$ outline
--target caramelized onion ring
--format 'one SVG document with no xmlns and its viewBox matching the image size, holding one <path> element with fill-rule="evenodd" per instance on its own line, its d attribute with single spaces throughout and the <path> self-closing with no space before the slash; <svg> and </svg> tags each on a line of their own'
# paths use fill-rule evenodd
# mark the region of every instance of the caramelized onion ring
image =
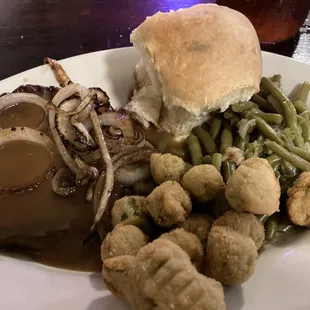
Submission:
<svg viewBox="0 0 310 310">
<path fill-rule="evenodd" d="M 90 135 L 84 127 L 82 123 L 75 121 L 75 115 L 71 117 L 63 113 L 56 113 L 56 117 L 55 120 L 57 129 L 62 138 L 63 139 L 71 144 L 75 150 L 81 151 L 83 152 L 87 150 L 88 146 L 91 146 L 93 149 L 95 143 Z M 77 110 L 81 104 L 84 104 L 84 102 L 81 103 L 81 100 L 77 98 L 73 98 L 68 100 L 63 101 L 59 106 L 60 110 L 67 112 L 71 112 Z M 77 129 L 79 134 L 83 137 L 86 142 L 87 143 L 83 143 L 83 139 L 82 141 L 77 134 Z M 91 103 L 90 99 L 87 104 Z"/>
<path fill-rule="evenodd" d="M 84 180 L 89 177 L 89 171 L 91 167 L 84 165 L 84 169 L 75 162 L 72 158 L 70 154 L 64 145 L 59 133 L 56 127 L 56 114 L 54 110 L 49 110 L 49 123 L 50 129 L 52 136 L 57 148 L 65 163 L 76 176 L 77 183 L 83 183 L 83 179 Z M 77 92 L 81 94 L 81 98 L 85 98 L 89 92 L 87 89 L 80 86 L 76 84 L 72 84 L 62 89 L 53 97 L 53 102 L 57 108 L 63 101 L 67 99 L 73 95 Z"/>
<path fill-rule="evenodd" d="M 113 164 L 114 172 L 115 173 L 122 167 L 126 165 L 134 163 L 142 160 L 149 161 L 152 154 L 158 152 L 156 149 L 144 147 L 145 148 L 136 147 L 132 147 L 129 151 L 123 152 L 114 156 L 112 159 Z M 110 213 L 112 206 L 108 202 L 103 211 L 100 221 L 97 226 L 97 230 L 100 236 L 103 240 L 110 229 L 112 229 L 111 225 L 109 225 L 111 220 Z M 102 189 L 104 186 L 105 177 L 105 173 L 103 172 L 96 184 L 92 204 L 94 213 L 96 214 L 98 209 L 99 202 L 101 195 Z M 84 242 L 85 243 L 90 240 L 91 236 L 92 235 L 88 235 Z"/>
<path fill-rule="evenodd" d="M 58 92 L 53 99 L 53 104 L 57 107 L 64 101 L 76 94 L 80 94 L 79 95 L 82 99 L 82 100 L 89 94 L 89 90 L 77 84 L 71 84 L 59 90 Z M 81 112 L 85 106 L 84 107 L 80 107 L 76 110 L 72 112 L 75 114 Z"/>
<path fill-rule="evenodd" d="M 158 152 L 156 149 L 144 147 L 143 148 L 135 147 L 126 152 L 122 152 L 116 155 L 112 158 L 113 170 L 114 174 L 122 167 L 126 165 L 134 163 L 145 160 L 145 161 L 149 161 L 152 154 Z M 97 213 L 100 199 L 106 176 L 104 171 L 99 178 L 96 184 L 93 200 L 93 210 L 96 215 Z M 107 210 L 108 202 L 105 207 L 101 213 L 101 219 Z"/>
<path fill-rule="evenodd" d="M 87 89 L 75 84 L 71 84 L 57 93 L 53 99 L 53 104 L 62 111 L 59 113 L 55 113 L 55 120 L 57 127 L 57 129 L 61 136 L 71 144 L 76 150 L 80 151 L 84 151 L 87 149 L 87 145 L 94 147 L 94 142 L 92 138 L 83 124 L 82 119 L 88 118 L 93 105 L 93 100 L 92 98 L 94 94 Z M 86 141 L 86 145 L 79 139 L 76 133 L 77 129 Z M 77 91 L 80 95 L 80 99 L 75 98 L 68 100 L 72 95 L 76 94 Z M 70 115 L 74 115 L 70 118 Z"/>
<path fill-rule="evenodd" d="M 62 114 L 56 114 L 56 126 L 59 133 L 64 140 L 69 142 L 75 149 L 83 151 L 87 148 L 87 146 L 82 144 L 77 138 L 76 133 L 76 129 L 71 125 L 70 120 L 70 116 Z M 79 106 L 80 102 L 80 100 L 76 98 L 74 98 L 62 102 L 59 106 L 59 108 L 63 111 L 70 112 L 74 110 Z"/>
<path fill-rule="evenodd" d="M 153 146 L 146 140 L 145 139 L 144 134 L 138 129 L 136 132 L 136 139 L 131 141 L 124 141 L 122 137 L 116 138 L 117 139 L 110 138 L 110 136 L 105 135 L 105 131 L 103 132 L 110 155 L 111 154 L 118 154 L 122 152 L 126 152 L 137 148 L 137 147 L 141 148 L 142 147 L 148 147 L 152 148 Z M 85 163 L 91 164 L 95 163 L 102 159 L 101 153 L 99 149 L 92 151 L 88 147 L 89 152 L 84 152 L 79 154 Z"/>
<path fill-rule="evenodd" d="M 128 115 L 115 112 L 107 112 L 98 116 L 101 126 L 113 126 L 119 128 L 122 132 L 123 136 L 125 140 L 134 140 L 135 138 L 135 131 L 131 120 Z"/>
<path fill-rule="evenodd" d="M 55 146 L 52 140 L 47 136 L 41 132 L 30 128 L 24 127 L 14 127 L 0 130 L 0 145 L 12 141 L 16 141 L 20 140 L 27 141 L 35 143 L 42 145 L 47 149 L 49 153 L 51 158 L 50 165 L 43 175 L 29 184 L 23 186 L 13 187 L 8 188 L 0 187 L 0 195 L 6 195 L 23 193 L 35 189 L 40 184 L 52 175 L 54 171 Z"/>
<path fill-rule="evenodd" d="M 98 223 L 101 219 L 105 210 L 112 192 L 114 185 L 114 177 L 113 164 L 110 156 L 108 150 L 101 128 L 99 119 L 97 114 L 94 108 L 90 113 L 91 120 L 93 125 L 94 131 L 98 145 L 102 155 L 103 161 L 104 169 L 101 176 L 104 175 L 104 179 L 105 183 L 103 187 L 100 192 L 101 193 L 100 197 L 98 201 L 97 210 L 93 223 L 90 229 L 90 235 L 92 235 L 96 228 Z"/>
<path fill-rule="evenodd" d="M 125 152 L 129 151 L 138 147 L 151 147 L 151 145 L 144 139 L 144 135 L 140 132 L 138 132 L 138 138 L 130 143 L 126 143 L 122 141 L 119 141 L 119 139 L 109 139 L 109 138 L 105 136 L 106 143 L 110 154 L 118 154 L 121 152 Z M 89 163 L 87 164 L 92 164 L 102 159 L 101 153 L 100 150 L 94 150 L 96 151 L 86 152 L 84 154 L 80 154 L 80 155 L 84 162 Z"/>
<path fill-rule="evenodd" d="M 118 171 L 115 172 L 115 180 L 122 185 L 127 187 L 131 187 L 136 183 L 140 181 L 140 182 L 144 182 L 151 179 L 151 174 L 150 167 L 149 163 L 145 162 L 140 162 L 136 163 L 133 163 L 120 167 Z"/>
</svg>

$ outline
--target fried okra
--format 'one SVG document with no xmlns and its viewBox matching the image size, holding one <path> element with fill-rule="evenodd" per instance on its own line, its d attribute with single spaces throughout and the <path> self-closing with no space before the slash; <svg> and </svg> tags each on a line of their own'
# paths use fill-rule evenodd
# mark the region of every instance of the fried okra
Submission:
<svg viewBox="0 0 310 310">
<path fill-rule="evenodd" d="M 297 225 L 303 226 L 310 227 L 310 190 L 309 192 L 310 186 L 310 172 L 303 172 L 297 179 L 292 187 L 288 191 L 287 209 L 290 217 L 291 221 Z"/>
<path fill-rule="evenodd" d="M 279 210 L 281 189 L 279 182 L 275 176 L 274 172 L 267 160 L 260 158 L 250 158 L 242 163 L 228 181 L 225 195 L 231 207 L 240 212 L 245 211 L 260 215 L 264 214 L 269 216 Z"/>
<path fill-rule="evenodd" d="M 180 181 L 186 171 L 187 166 L 185 162 L 179 157 L 174 155 L 168 154 L 158 154 L 156 153 L 151 155 L 150 164 L 151 171 L 154 181 L 158 184 L 162 183 L 169 180 Z"/>
<path fill-rule="evenodd" d="M 145 201 L 145 197 L 139 196 L 127 196 L 115 201 L 114 205 L 111 211 L 112 221 L 113 227 L 120 223 L 127 225 L 133 225 L 138 227 L 144 231 L 145 233 L 149 234 L 151 230 L 151 225 L 150 220 L 147 215 L 143 211 L 143 205 Z"/>
<path fill-rule="evenodd" d="M 253 240 L 258 250 L 262 245 L 265 238 L 264 226 L 263 225 L 254 214 L 241 212 L 237 212 L 233 210 L 230 210 L 220 217 L 214 222 L 212 227 L 219 226 L 229 227 L 236 231 L 249 237 Z"/>
<path fill-rule="evenodd" d="M 209 233 L 206 255 L 206 275 L 211 277 L 220 282 L 227 285 L 238 285 L 247 281 L 254 273 L 256 260 L 258 255 L 256 246 L 253 240 L 249 237 L 234 230 L 229 227 L 219 226 L 214 226 Z"/>
<path fill-rule="evenodd" d="M 153 190 L 153 192 L 147 197 L 143 206 L 145 212 L 146 212 L 152 217 L 156 224 L 163 227 L 169 227 L 173 225 L 184 221 L 191 211 L 192 209 L 192 205 L 190 197 L 187 191 L 183 189 L 179 183 L 175 181 L 166 181 Z"/>
<path fill-rule="evenodd" d="M 162 310 L 172 309 L 185 310 L 191 309 L 196 310 L 225 310 L 224 292 L 221 284 L 214 280 L 206 277 L 198 272 L 192 264 L 188 255 L 178 246 L 169 240 L 157 239 L 141 249 L 136 256 L 129 256 L 127 255 L 105 260 L 103 264 L 103 278 L 113 293 L 126 299 L 134 310 L 149 310 L 153 309 Z"/>
<path fill-rule="evenodd" d="M 102 244 L 101 249 L 101 257 L 103 261 L 106 259 L 115 257 L 123 255 L 133 255 L 137 254 L 140 249 L 141 248 L 149 243 L 149 237 L 144 233 L 138 227 L 131 225 L 125 225 L 119 224 L 106 236 Z"/>
<path fill-rule="evenodd" d="M 200 270 L 201 268 L 202 263 L 204 254 L 203 247 L 200 241 L 196 235 L 188 232 L 183 229 L 184 228 L 178 228 L 180 229 L 175 229 L 168 233 L 164 234 L 163 234 L 158 238 L 160 239 L 164 239 L 169 240 L 173 242 L 179 246 L 188 254 L 190 258 L 192 263 L 196 266 L 197 270 Z"/>
<path fill-rule="evenodd" d="M 224 193 L 225 184 L 221 175 L 219 171 L 212 165 L 199 165 L 195 166 L 185 173 L 183 177 L 182 184 L 186 190 L 200 202 L 207 202 L 212 200 Z"/>
</svg>

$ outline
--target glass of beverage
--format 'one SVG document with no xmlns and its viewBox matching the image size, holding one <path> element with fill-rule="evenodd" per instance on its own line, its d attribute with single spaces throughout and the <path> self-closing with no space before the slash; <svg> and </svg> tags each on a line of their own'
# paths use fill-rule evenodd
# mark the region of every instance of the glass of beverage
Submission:
<svg viewBox="0 0 310 310">
<path fill-rule="evenodd" d="M 248 17 L 256 29 L 260 42 L 264 44 L 268 44 L 277 43 L 287 39 L 295 35 L 306 20 L 310 7 L 310 0 L 217 0 L 217 4 L 227 6 L 241 12 Z"/>
</svg>

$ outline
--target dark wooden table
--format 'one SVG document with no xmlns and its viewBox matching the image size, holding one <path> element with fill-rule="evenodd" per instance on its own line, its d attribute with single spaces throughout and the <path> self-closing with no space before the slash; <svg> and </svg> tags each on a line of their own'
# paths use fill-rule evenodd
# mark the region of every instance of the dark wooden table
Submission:
<svg viewBox="0 0 310 310">
<path fill-rule="evenodd" d="M 46 56 L 60 59 L 84 53 L 106 49 L 129 46 L 129 36 L 132 30 L 148 16 L 160 10 L 165 11 L 191 6 L 198 3 L 215 2 L 208 0 L 202 1 L 194 0 L 61 0 L 0 0 L 0 80 L 25 70 L 41 64 Z M 307 27 L 303 27 L 299 36 L 278 47 L 273 51 L 310 63 L 310 36 Z"/>
</svg>

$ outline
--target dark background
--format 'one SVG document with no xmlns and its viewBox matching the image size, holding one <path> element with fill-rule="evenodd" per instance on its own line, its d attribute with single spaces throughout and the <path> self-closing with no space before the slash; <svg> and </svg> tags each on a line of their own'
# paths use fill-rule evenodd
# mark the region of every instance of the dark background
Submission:
<svg viewBox="0 0 310 310">
<path fill-rule="evenodd" d="M 129 46 L 129 36 L 132 30 L 148 16 L 153 14 L 160 10 L 165 11 L 191 6 L 198 3 L 214 2 L 215 1 L 181 0 L 71 0 L 0 0 L 0 80 L 25 70 L 43 64 L 43 59 L 47 56 L 60 59 L 84 53 L 106 49 Z M 277 47 L 273 51 L 310 63 L 310 35 L 307 31 L 307 27 L 303 27 L 301 35 Z"/>
</svg>

